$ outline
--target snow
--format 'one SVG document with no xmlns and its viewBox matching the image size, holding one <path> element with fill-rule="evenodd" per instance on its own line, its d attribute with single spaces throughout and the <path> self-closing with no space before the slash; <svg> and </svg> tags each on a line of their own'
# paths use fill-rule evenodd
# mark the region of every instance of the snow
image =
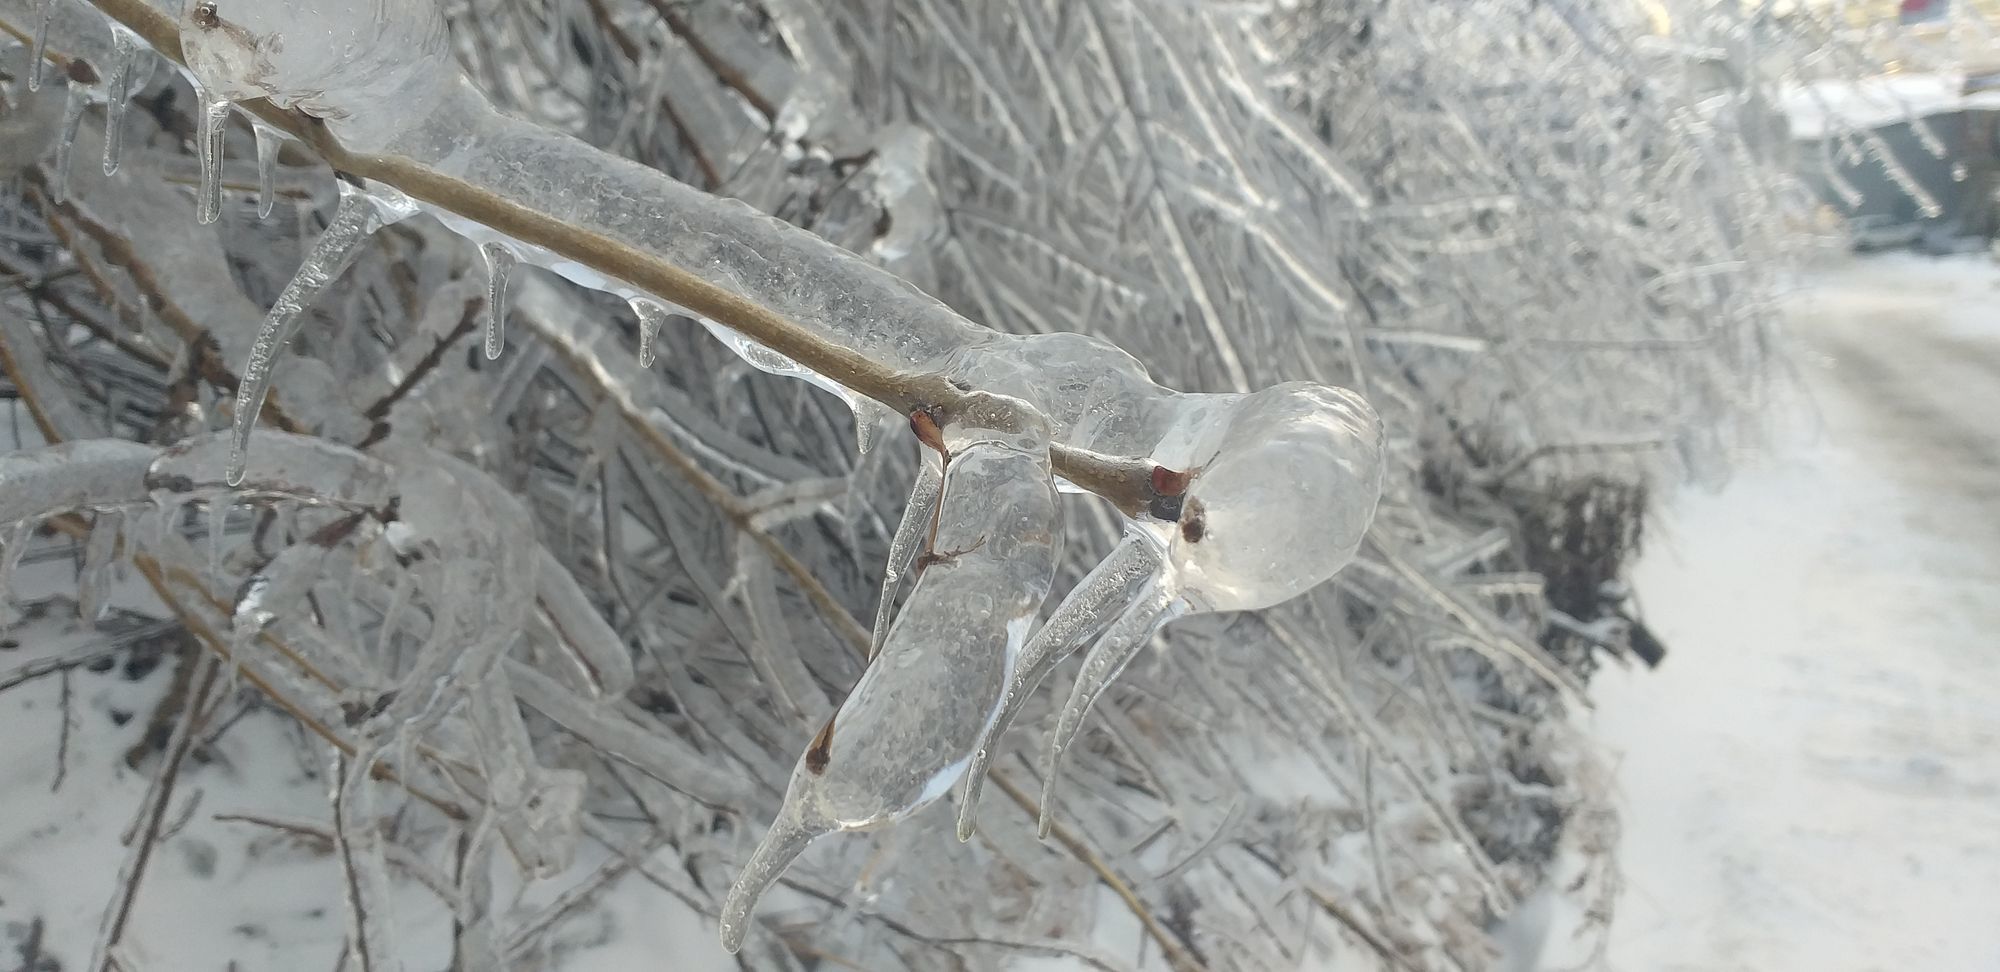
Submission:
<svg viewBox="0 0 2000 972">
<path fill-rule="evenodd" d="M 1857 80 L 1822 80 L 1788 86 L 1780 92 L 1780 104 L 1790 123 L 1791 137 L 1804 140 L 1823 138 L 1833 130 L 1866 129 L 1969 108 L 2000 109 L 2000 91 L 1984 91 L 1968 95 L 1963 93 L 1963 75 L 1917 73 L 1884 75 Z"/>
<path fill-rule="evenodd" d="M 1791 314 L 1806 400 L 1785 408 L 1768 454 L 1746 456 L 1737 478 L 1718 494 L 1679 497 L 1638 570 L 1634 589 L 1670 653 L 1658 671 L 1605 671 L 1594 686 L 1597 731 L 1618 767 L 1624 827 L 1622 866 L 1628 885 L 1612 934 L 1610 960 L 1619 969 L 1989 970 L 2000 967 L 2000 929 L 1990 919 L 2000 877 L 2000 683 L 2000 442 L 1990 418 L 2000 410 L 2000 268 L 1984 257 L 1931 261 L 1902 255 L 1859 260 L 1825 273 Z"/>
</svg>

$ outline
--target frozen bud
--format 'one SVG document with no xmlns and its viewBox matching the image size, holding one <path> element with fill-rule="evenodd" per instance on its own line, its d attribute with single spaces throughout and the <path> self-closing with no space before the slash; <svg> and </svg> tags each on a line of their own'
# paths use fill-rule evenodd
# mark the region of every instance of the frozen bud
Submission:
<svg viewBox="0 0 2000 972">
<path fill-rule="evenodd" d="M 397 131 L 420 117 L 457 77 L 446 26 L 433 0 L 186 0 L 180 20 L 186 63 L 214 98 L 233 102 L 258 97 L 326 119 L 332 132 L 352 149 L 377 150 Z"/>
<path fill-rule="evenodd" d="M 1220 448 L 1190 481 L 1178 524 L 1172 525 L 1169 558 L 1185 596 L 1200 610 L 1252 610 L 1279 604 L 1330 578 L 1352 559 L 1374 515 L 1384 476 L 1383 435 L 1379 417 L 1361 397 L 1351 391 L 1308 383 L 1289 383 L 1244 396 L 1230 412 Z"/>
</svg>

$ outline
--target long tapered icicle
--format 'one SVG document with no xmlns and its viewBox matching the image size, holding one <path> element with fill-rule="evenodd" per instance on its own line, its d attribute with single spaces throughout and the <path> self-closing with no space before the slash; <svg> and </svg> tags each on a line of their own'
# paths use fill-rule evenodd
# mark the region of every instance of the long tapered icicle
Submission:
<svg viewBox="0 0 2000 972">
<path fill-rule="evenodd" d="M 512 273 L 520 261 L 512 248 L 503 243 L 488 242 L 481 244 L 480 249 L 488 273 L 488 302 L 484 338 L 484 355 L 489 360 L 498 360 L 504 348 L 504 331 Z"/>
<path fill-rule="evenodd" d="M 260 123 L 253 123 L 258 169 L 258 214 L 260 219 L 268 218 L 274 208 L 276 167 L 284 136 L 276 129 Z"/>
<path fill-rule="evenodd" d="M 1059 786 L 1062 757 L 1079 731 L 1084 715 L 1109 683 L 1117 677 L 1164 623 L 1179 614 L 1185 602 L 1181 601 L 1173 585 L 1161 579 L 1136 599 L 1091 649 L 1048 743 L 1048 762 L 1038 824 L 1038 835 L 1046 839 L 1052 827 L 1054 796 Z"/>
<path fill-rule="evenodd" d="M 55 5 L 60 0 L 39 0 L 39 18 L 35 33 L 32 39 L 27 79 L 28 89 L 32 92 L 39 91 L 43 84 L 46 59 L 46 50 L 49 31 L 53 17 Z"/>
<path fill-rule="evenodd" d="M 197 221 L 209 225 L 219 218 L 221 207 L 221 171 L 227 122 L 232 106 L 228 100 L 211 96 L 205 87 L 197 84 L 195 88 L 197 99 L 197 144 L 200 172 L 197 201 Z"/>
<path fill-rule="evenodd" d="M 1135 595 L 1133 589 L 1140 578 L 1156 574 L 1161 567 L 1161 556 L 1153 540 L 1134 530 L 1079 582 L 1021 652 L 994 720 L 982 736 L 966 774 L 956 832 L 961 841 L 969 840 L 975 828 L 975 816 L 988 766 L 1000 740 L 1030 694 L 1053 668 L 1119 616 Z"/>
<path fill-rule="evenodd" d="M 639 334 L 638 357 L 641 368 L 650 368 L 656 359 L 656 344 L 659 332 L 668 315 L 666 308 L 658 302 L 646 298 L 634 297 L 628 303 L 639 321 Z"/>
<path fill-rule="evenodd" d="M 60 203 L 66 201 L 69 195 L 70 171 L 74 149 L 83 115 L 89 104 L 90 98 L 88 86 L 72 78 L 68 86 L 50 187 L 50 194 L 54 201 Z"/>
<path fill-rule="evenodd" d="M 809 827 L 787 813 L 775 820 L 725 898 L 719 920 L 721 939 L 725 949 L 733 953 L 739 949 L 747 935 L 751 911 L 762 896 L 814 839 L 831 832 L 831 826 Z"/>
<path fill-rule="evenodd" d="M 150 50 L 130 30 L 115 26 L 112 31 L 114 51 L 106 86 L 107 106 L 103 161 L 103 171 L 106 176 L 115 174 L 120 165 L 124 130 L 124 116 L 130 98 L 132 79 L 140 59 L 150 55 Z"/>
<path fill-rule="evenodd" d="M 898 583 L 922 544 L 927 530 L 935 517 L 942 486 L 942 471 L 935 453 L 926 450 L 902 518 L 892 538 L 882 581 L 882 590 L 867 658 L 873 659 L 880 652 L 889 631 Z"/>
<path fill-rule="evenodd" d="M 253 344 L 243 375 L 236 403 L 231 452 L 225 476 L 231 486 L 242 484 L 250 435 L 266 399 L 277 354 L 295 332 L 307 307 L 347 267 L 371 234 L 385 224 L 380 208 L 359 190 L 342 183 L 340 200 L 332 220 L 266 317 Z"/>
</svg>

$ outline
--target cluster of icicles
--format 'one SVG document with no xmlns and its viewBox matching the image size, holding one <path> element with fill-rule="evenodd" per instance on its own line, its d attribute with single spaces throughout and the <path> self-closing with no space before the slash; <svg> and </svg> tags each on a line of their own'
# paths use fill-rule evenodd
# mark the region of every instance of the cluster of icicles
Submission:
<svg viewBox="0 0 2000 972">
<path fill-rule="evenodd" d="M 188 0 L 180 25 L 199 105 L 200 220 L 219 215 L 222 137 L 233 99 L 255 96 L 317 115 L 352 149 L 398 154 L 537 210 L 634 245 L 792 319 L 820 340 L 857 352 L 912 378 L 943 376 L 973 391 L 951 409 L 919 411 L 910 422 L 927 449 L 903 519 L 893 537 L 867 671 L 798 761 L 780 812 L 723 904 L 720 934 L 731 951 L 742 945 L 755 902 L 815 837 L 896 822 L 962 784 L 958 836 L 969 837 L 985 768 L 997 740 L 1042 678 L 1079 647 L 1089 649 L 1050 739 L 1040 826 L 1047 834 L 1061 759 L 1093 702 L 1167 621 L 1190 612 L 1252 610 L 1280 603 L 1328 579 L 1354 557 L 1379 499 L 1384 463 L 1380 420 L 1356 393 L 1300 382 L 1243 395 L 1182 394 L 1153 384 L 1140 363 L 1107 342 L 1073 333 L 1015 337 L 975 326 L 902 282 L 811 234 L 492 109 L 457 73 L 431 0 L 384 4 L 369 0 Z M 502 353 L 510 273 L 523 262 L 627 299 L 640 320 L 642 362 L 671 304 L 449 212 L 427 208 L 386 187 L 344 183 L 331 222 L 266 317 L 243 371 L 225 479 L 241 484 L 253 426 L 269 389 L 274 361 L 312 303 L 378 228 L 426 211 L 480 246 L 491 276 L 485 354 Z M 1125 539 L 1038 626 L 1063 541 L 1057 492 L 1076 490 L 1052 472 L 1052 446 L 1150 463 L 1152 503 L 1129 520 Z M 111 81 L 73 84 L 65 142 L 90 98 L 110 104 L 106 170 L 116 164 L 118 116 L 140 46 L 133 34 L 114 26 Z M 810 380 L 854 407 L 864 450 L 885 410 L 714 321 L 702 323 L 755 368 Z M 258 126 L 266 211 L 277 132 Z M 915 578 L 901 612 L 892 609 L 900 580 Z M 81 0 L 40 0 L 43 25 L 51 9 Z"/>
</svg>

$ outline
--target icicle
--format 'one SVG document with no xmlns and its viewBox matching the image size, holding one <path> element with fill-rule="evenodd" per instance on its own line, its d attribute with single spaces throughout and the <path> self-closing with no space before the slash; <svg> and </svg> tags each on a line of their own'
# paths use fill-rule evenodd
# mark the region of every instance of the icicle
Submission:
<svg viewBox="0 0 2000 972">
<path fill-rule="evenodd" d="M 1036 426 L 1015 430 L 946 428 L 946 443 L 952 450 L 932 552 L 890 636 L 834 716 L 813 739 L 794 768 L 776 823 L 731 893 L 724 910 L 724 942 L 731 948 L 740 943 L 748 910 L 772 879 L 818 833 L 871 829 L 898 821 L 951 792 L 969 764 L 983 729 L 991 724 L 1035 615 L 1048 593 L 1058 553 L 1060 505 L 1050 474 L 1045 428 L 992 406 L 994 396 L 974 395 L 990 401 L 972 404 Z"/>
<path fill-rule="evenodd" d="M 1059 785 L 1062 756 L 1080 730 L 1083 717 L 1105 687 L 1114 680 L 1149 641 L 1151 637 L 1165 622 L 1186 611 L 1186 602 L 1180 599 L 1173 585 L 1163 578 L 1136 599 L 1091 649 L 1049 742 L 1048 763 L 1038 825 L 1038 835 L 1045 839 L 1052 828 L 1054 797 Z"/>
<path fill-rule="evenodd" d="M 260 219 L 268 219 L 274 207 L 276 167 L 284 136 L 280 131 L 262 123 L 253 121 L 258 167 L 258 214 Z"/>
<path fill-rule="evenodd" d="M 851 403 L 855 424 L 857 456 L 865 459 L 880 440 L 884 424 L 896 417 L 892 410 L 870 399 L 861 398 Z"/>
<path fill-rule="evenodd" d="M 7 537 L 4 552 L 0 552 L 0 604 L 10 600 L 12 579 L 24 557 L 32 539 L 36 524 L 30 520 L 23 520 L 14 524 Z"/>
<path fill-rule="evenodd" d="M 719 921 L 722 946 L 732 954 L 739 951 L 748 932 L 750 915 L 765 892 L 813 840 L 830 832 L 832 828 L 824 824 L 813 826 L 786 812 L 774 821 L 724 900 Z"/>
<path fill-rule="evenodd" d="M 103 511 L 98 514 L 86 541 L 84 558 L 78 582 L 78 602 L 80 619 L 86 624 L 94 626 L 104 615 L 108 607 L 111 568 L 122 530 L 123 515 L 115 511 Z"/>
<path fill-rule="evenodd" d="M 1126 610 L 1133 599 L 1137 580 L 1157 574 L 1163 562 L 1155 541 L 1135 529 L 1073 588 L 1020 654 L 1012 670 L 1009 684 L 995 718 L 985 731 L 967 771 L 956 832 L 961 841 L 969 840 L 974 830 L 975 814 L 992 754 L 1023 703 L 1052 669 Z"/>
<path fill-rule="evenodd" d="M 646 298 L 633 297 L 628 302 L 639 321 L 639 340 L 638 355 L 641 368 L 650 368 L 656 359 L 656 343 L 658 334 L 668 315 L 665 307 L 657 302 Z"/>
<path fill-rule="evenodd" d="M 162 489 L 152 491 L 154 514 L 150 521 L 153 528 L 147 546 L 156 550 L 165 549 L 176 536 L 185 497 L 181 494 Z"/>
<path fill-rule="evenodd" d="M 212 578 L 220 580 L 227 576 L 224 569 L 226 546 L 226 523 L 230 505 L 227 499 L 218 496 L 209 502 L 207 512 L 208 524 L 209 570 Z"/>
<path fill-rule="evenodd" d="M 879 653 L 888 635 L 898 582 L 921 546 L 927 531 L 935 516 L 942 487 L 941 466 L 935 453 L 926 449 L 904 513 L 891 540 L 868 657 L 872 659 Z"/>
<path fill-rule="evenodd" d="M 504 330 L 511 275 L 520 260 L 513 249 L 504 243 L 488 242 L 479 246 L 487 268 L 488 278 L 488 298 L 487 317 L 484 340 L 484 352 L 487 360 L 497 360 L 501 355 L 504 345 Z"/>
<path fill-rule="evenodd" d="M 122 26 L 114 25 L 112 29 L 114 51 L 106 90 L 107 108 L 103 163 L 103 173 L 108 176 L 116 173 L 120 163 L 124 130 L 124 116 L 130 97 L 133 76 L 140 59 L 149 55 L 150 51 L 135 34 Z"/>
<path fill-rule="evenodd" d="M 50 195 L 55 202 L 60 203 L 69 199 L 70 170 L 74 148 L 83 115 L 89 104 L 90 96 L 86 85 L 72 78 L 68 86 L 50 187 Z"/>
<path fill-rule="evenodd" d="M 43 84 L 46 61 L 46 51 L 48 35 L 57 0 L 39 0 L 38 4 L 40 17 L 32 40 L 27 80 L 28 88 L 31 92 L 39 91 Z"/>
<path fill-rule="evenodd" d="M 609 625 L 567 568 L 543 546 L 538 551 L 537 600 L 564 648 L 587 672 L 593 697 L 619 697 L 632 687 L 634 676 L 630 650 L 621 636 Z"/>
<path fill-rule="evenodd" d="M 340 200 L 332 220 L 264 320 L 243 370 L 234 417 L 232 447 L 226 471 L 226 480 L 232 487 L 243 483 L 249 438 L 268 393 L 276 355 L 296 330 L 306 308 L 349 265 L 369 236 L 385 223 L 383 209 L 360 190 L 344 182 L 340 186 Z"/>
<path fill-rule="evenodd" d="M 200 169 L 200 181 L 197 200 L 197 221 L 202 224 L 212 224 L 219 218 L 221 207 L 221 169 L 224 153 L 224 137 L 232 105 L 228 100 L 211 96 L 205 85 L 195 82 L 198 115 L 196 137 Z"/>
</svg>

